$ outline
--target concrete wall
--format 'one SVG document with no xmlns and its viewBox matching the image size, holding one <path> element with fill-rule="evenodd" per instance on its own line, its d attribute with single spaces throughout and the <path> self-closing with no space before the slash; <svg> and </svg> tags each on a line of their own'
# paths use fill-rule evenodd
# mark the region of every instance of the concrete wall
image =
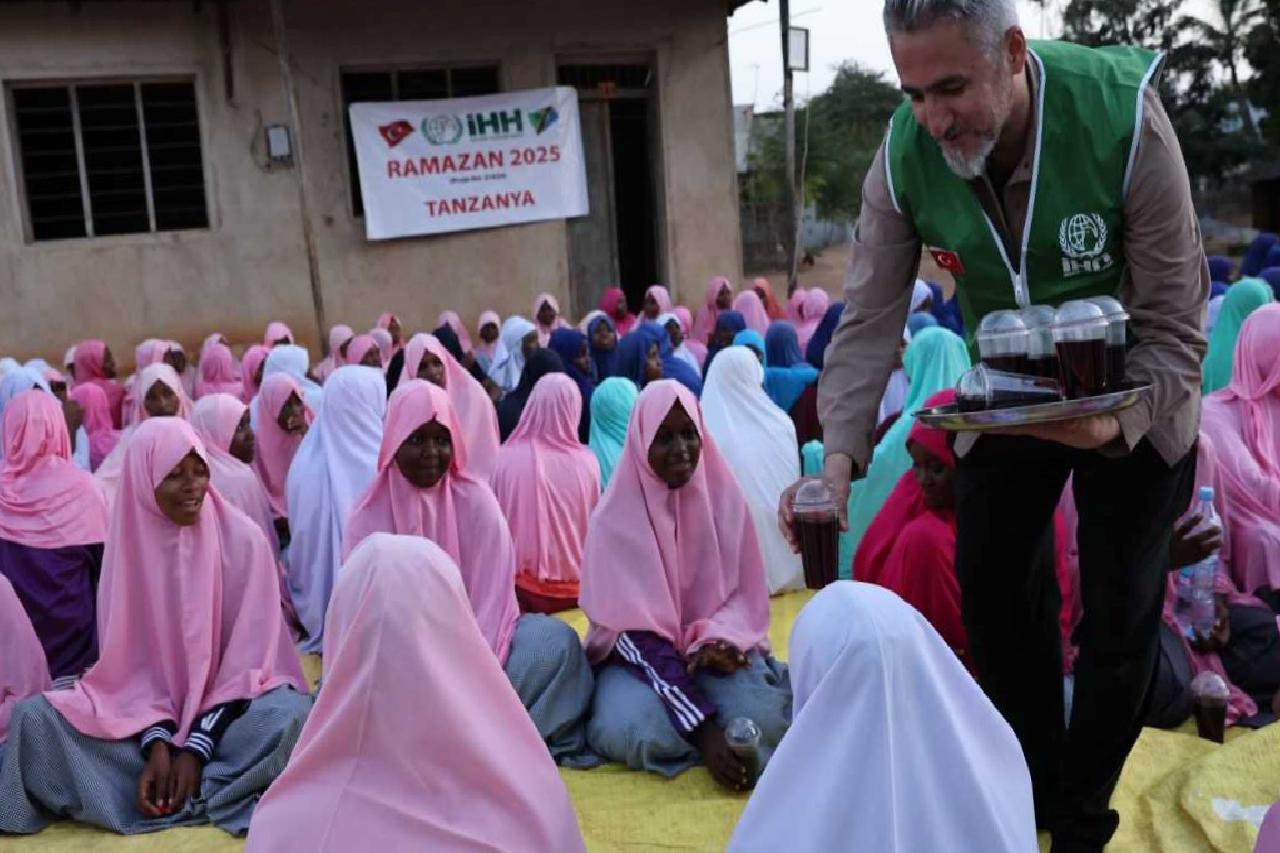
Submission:
<svg viewBox="0 0 1280 853">
<path fill-rule="evenodd" d="M 655 60 L 659 79 L 661 203 L 666 207 L 663 258 L 673 291 L 695 305 L 709 276 L 741 276 L 724 5 L 714 0 L 553 0 L 543 3 L 461 0 L 409 4 L 386 0 L 283 0 L 301 124 L 294 137 L 304 163 L 307 205 L 327 321 L 367 329 L 383 309 L 398 312 L 408 329 L 430 328 L 440 310 L 451 306 L 472 323 L 482 308 L 528 314 L 535 294 L 546 289 L 567 302 L 568 237 L 563 221 L 370 244 L 351 209 L 340 91 L 340 68 L 498 61 L 504 89 L 553 85 L 557 60 L 608 61 L 640 54 Z M 77 338 L 103 336 L 126 364 L 137 340 L 162 334 L 194 347 L 210 331 L 221 330 L 239 344 L 256 340 L 269 319 L 288 322 L 318 358 L 319 342 L 295 171 L 267 169 L 261 142 L 262 124 L 291 123 L 268 0 L 240 0 L 232 5 L 235 101 L 226 102 L 213 3 L 194 13 L 190 3 L 10 3 L 0 4 L 0 77 L 4 82 L 172 74 L 196 77 L 212 223 L 210 230 L 26 244 L 7 98 L 0 130 L 0 354 L 57 356 Z"/>
</svg>

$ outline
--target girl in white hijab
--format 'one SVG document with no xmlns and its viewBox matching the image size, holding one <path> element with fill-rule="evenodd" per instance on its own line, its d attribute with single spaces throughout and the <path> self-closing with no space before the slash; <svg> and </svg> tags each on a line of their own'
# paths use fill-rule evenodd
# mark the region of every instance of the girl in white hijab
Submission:
<svg viewBox="0 0 1280 853">
<path fill-rule="evenodd" d="M 704 387 L 701 403 L 705 425 L 721 451 L 746 497 L 764 560 L 769 594 L 804 588 L 801 558 L 790 550 L 777 525 L 777 508 L 780 493 L 800 477 L 799 451 L 793 422 L 767 395 L 763 387 L 763 367 L 754 350 L 744 346 L 732 346 L 722 351 L 711 364 Z"/>
<path fill-rule="evenodd" d="M 886 588 L 840 580 L 817 594 L 798 616 L 789 643 L 794 709 L 793 723 L 756 786 L 728 847 L 732 853 L 845 850 L 885 853 L 1035 853 L 1038 849 L 1030 775 L 1014 733 L 953 653 L 921 615 Z"/>
<path fill-rule="evenodd" d="M 525 318 L 515 315 L 508 318 L 502 325 L 498 343 L 488 375 L 499 387 L 504 395 L 515 389 L 519 382 L 526 361 L 525 346 L 526 339 L 532 334 L 535 347 L 537 327 Z"/>
<path fill-rule="evenodd" d="M 286 496 L 292 537 L 289 552 L 289 585 L 298 618 L 309 637 L 301 647 L 306 652 L 321 652 L 325 614 L 342 555 L 342 535 L 350 509 L 372 481 L 376 473 L 386 407 L 386 386 L 384 374 L 376 368 L 354 365 L 337 368 L 325 384 L 325 398 L 331 404 L 322 408 L 298 449 L 287 475 Z"/>
</svg>

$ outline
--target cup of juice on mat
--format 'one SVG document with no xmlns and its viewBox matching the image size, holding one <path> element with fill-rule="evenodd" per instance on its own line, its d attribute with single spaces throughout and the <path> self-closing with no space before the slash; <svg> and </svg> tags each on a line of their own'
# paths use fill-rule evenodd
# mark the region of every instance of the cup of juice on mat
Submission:
<svg viewBox="0 0 1280 853">
<path fill-rule="evenodd" d="M 800 547 L 806 586 L 811 589 L 821 589 L 837 579 L 839 525 L 837 508 L 833 494 L 821 480 L 811 479 L 802 484 L 796 494 L 793 507 L 794 515 L 794 531 Z"/>
<path fill-rule="evenodd" d="M 753 786 L 758 778 L 760 771 L 759 745 L 761 738 L 761 733 L 756 723 L 749 718 L 739 717 L 731 720 L 725 729 L 725 736 L 728 747 L 741 762 L 747 773 L 748 786 Z"/>
<path fill-rule="evenodd" d="M 1223 678 L 1215 672 L 1205 671 L 1195 677 L 1191 683 L 1194 713 L 1200 737 L 1219 743 L 1224 743 L 1226 713 L 1229 696 L 1229 690 Z"/>
</svg>

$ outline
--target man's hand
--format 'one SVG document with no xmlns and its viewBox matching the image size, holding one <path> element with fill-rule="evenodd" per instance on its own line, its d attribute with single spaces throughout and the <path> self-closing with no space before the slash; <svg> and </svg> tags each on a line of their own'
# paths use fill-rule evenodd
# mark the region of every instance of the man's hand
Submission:
<svg viewBox="0 0 1280 853">
<path fill-rule="evenodd" d="M 998 430 L 997 434 L 1016 436 L 1026 436 L 1057 443 L 1080 450 L 1095 450 L 1108 444 L 1121 436 L 1120 423 L 1113 414 L 1099 414 L 1057 422 L 1016 427 Z"/>
<path fill-rule="evenodd" d="M 822 479 L 832 494 L 836 505 L 840 531 L 848 531 L 848 500 L 854 467 L 852 458 L 843 454 L 830 454 L 825 457 Z M 799 551 L 799 545 L 794 532 L 794 502 L 797 491 L 806 481 L 814 478 L 802 478 L 791 485 L 780 495 L 778 513 L 778 527 L 794 553 Z"/>
<path fill-rule="evenodd" d="M 1222 542 L 1222 530 L 1215 526 L 1195 534 L 1193 532 L 1203 519 L 1199 514 L 1194 514 L 1176 525 L 1170 540 L 1169 555 L 1171 572 L 1199 562 L 1220 549 Z"/>
<path fill-rule="evenodd" d="M 1222 651 L 1230 641 L 1229 611 L 1225 595 L 1215 595 L 1214 599 L 1215 609 L 1215 618 L 1213 628 L 1208 635 L 1201 634 L 1197 631 L 1188 641 L 1194 650 L 1201 653 L 1214 653 Z"/>
</svg>

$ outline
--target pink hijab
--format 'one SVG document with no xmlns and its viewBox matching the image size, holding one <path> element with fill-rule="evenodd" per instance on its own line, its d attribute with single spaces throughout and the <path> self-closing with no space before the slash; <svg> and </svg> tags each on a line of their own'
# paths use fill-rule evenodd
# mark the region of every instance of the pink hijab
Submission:
<svg viewBox="0 0 1280 853">
<path fill-rule="evenodd" d="M 785 319 L 793 323 L 793 325 L 798 325 L 802 319 L 802 304 L 808 292 L 803 287 L 797 286 L 788 299 L 785 308 Z"/>
<path fill-rule="evenodd" d="M 453 330 L 458 339 L 463 352 L 470 353 L 474 352 L 471 338 L 459 315 L 450 309 L 440 313 L 437 319 L 437 327 L 446 325 Z"/>
<path fill-rule="evenodd" d="M 88 383 L 98 386 L 107 397 L 109 411 L 114 427 L 120 428 L 122 424 L 122 403 L 126 390 L 114 379 L 105 377 L 103 369 L 107 347 L 104 341 L 94 339 L 83 341 L 76 345 L 74 359 L 75 381 L 77 385 Z"/>
<path fill-rule="evenodd" d="M 473 352 L 478 356 L 484 355 L 492 360 L 499 342 L 497 338 L 491 343 L 485 343 L 479 334 L 481 329 L 491 323 L 501 329 L 502 323 L 501 318 L 496 311 L 486 310 L 481 313 L 477 323 L 477 333 L 476 342 Z"/>
<path fill-rule="evenodd" d="M 247 404 L 258 394 L 259 388 L 255 378 L 259 367 L 266 359 L 270 352 L 268 347 L 261 345 L 253 345 L 246 351 L 242 360 L 242 381 L 243 391 L 241 399 Z"/>
<path fill-rule="evenodd" d="M 241 511 L 262 530 L 267 542 L 273 544 L 277 542 L 270 502 L 262 483 L 253 468 L 231 454 L 230 448 L 240 424 L 248 408 L 241 400 L 228 394 L 212 394 L 203 398 L 195 405 L 191 419 L 192 428 L 205 447 L 211 474 L 211 483 L 228 503 Z"/>
<path fill-rule="evenodd" d="M 501 664 L 505 665 L 519 612 L 514 590 L 515 552 L 507 524 L 491 488 L 468 468 L 469 448 L 445 390 L 423 380 L 410 380 L 391 394 L 375 479 L 351 510 L 343 539 L 344 561 L 363 540 L 376 532 L 425 537 L 438 545 L 458 564 L 474 614 L 484 637 Z M 428 489 L 418 489 L 404 478 L 393 458 L 403 442 L 416 430 L 434 419 L 451 432 L 454 452 L 450 468 L 440 482 Z"/>
<path fill-rule="evenodd" d="M 243 382 L 235 376 L 235 363 L 230 349 L 222 344 L 216 343 L 206 349 L 199 366 L 200 379 L 196 387 L 197 399 L 212 394 L 226 394 L 239 395 L 243 389 Z"/>
<path fill-rule="evenodd" d="M 591 622 L 586 651 L 593 664 L 606 659 L 621 631 L 652 631 L 671 643 L 685 657 L 711 641 L 722 640 L 743 651 L 768 648 L 769 605 L 763 561 L 746 499 L 706 428 L 695 396 L 674 380 L 660 380 L 647 385 L 636 401 L 622 455 L 593 517 L 584 548 L 580 601 Z M 659 480 L 648 463 L 648 451 L 663 420 L 678 402 L 690 416 L 702 437 L 701 458 L 690 482 L 675 491 Z"/>
<path fill-rule="evenodd" d="M 526 579 L 551 586 L 568 585 L 557 598 L 576 599 L 583 546 L 591 514 L 600 496 L 600 470 L 594 453 L 578 441 L 578 426 L 583 399 L 575 382 L 564 374 L 551 374 L 536 382 L 514 431 L 498 452 L 496 469 L 492 477 L 493 489 L 509 524 L 516 550 L 517 584 Z"/>
<path fill-rule="evenodd" d="M 404 368 L 401 374 L 400 386 L 418 378 L 418 371 L 425 353 L 430 352 L 443 362 L 445 369 L 445 388 L 453 408 L 455 417 L 464 435 L 470 458 L 469 471 L 486 483 L 492 477 L 500 443 L 496 410 L 484 387 L 462 367 L 433 335 L 418 333 L 411 339 L 406 349 Z"/>
<path fill-rule="evenodd" d="M 381 328 L 376 328 L 369 331 L 368 335 L 377 345 L 384 370 L 389 363 L 391 359 L 398 350 L 394 343 L 394 339 L 391 333 L 385 329 Z"/>
<path fill-rule="evenodd" d="M 268 350 L 282 339 L 287 338 L 287 343 L 292 344 L 296 341 L 290 328 L 285 324 L 281 322 L 272 322 L 267 325 L 264 335 L 263 344 Z"/>
<path fill-rule="evenodd" d="M 806 349 L 807 345 L 824 317 L 830 303 L 830 298 L 825 290 L 815 287 L 806 292 L 800 307 L 800 322 L 797 328 L 797 336 L 799 345 L 802 352 Z"/>
<path fill-rule="evenodd" d="M 72 690 L 47 693 L 46 698 L 76 730 L 90 737 L 113 740 L 129 737 L 159 721 L 177 721 L 176 744 L 183 745 L 196 715 L 216 705 L 242 698 L 252 699 L 283 684 L 305 693 L 307 685 L 281 613 L 272 551 L 262 535 L 212 487 L 208 489 L 196 524 L 180 528 L 161 513 L 153 491 L 192 450 L 208 461 L 207 453 L 187 422 L 174 418 L 153 418 L 138 425 L 126 454 L 124 475 L 106 541 L 99 598 L 100 659 Z"/>
<path fill-rule="evenodd" d="M 52 689 L 46 656 L 27 614 L 8 579 L 0 574 L 0 648 L 4 648 L 4 654 L 0 656 L 0 746 L 6 741 L 12 709 L 24 699 Z"/>
<path fill-rule="evenodd" d="M 145 396 L 145 391 L 140 394 L 138 388 L 141 373 L 148 367 L 162 363 L 169 347 L 169 342 L 158 339 L 147 339 L 135 347 L 135 373 L 125 384 L 125 393 L 122 406 L 122 414 L 123 422 L 126 427 L 136 424 L 139 420 L 140 396 Z M 183 396 L 188 396 L 183 385 Z M 180 385 L 182 377 L 178 377 Z"/>
<path fill-rule="evenodd" d="M 351 365 L 359 365 L 370 350 L 379 347 L 377 342 L 370 334 L 362 334 L 354 337 L 348 346 L 347 363 Z M 380 348 L 379 352 L 381 356 Z"/>
<path fill-rule="evenodd" d="M 70 442 L 61 405 L 54 396 L 42 390 L 29 390 L 16 395 L 4 409 L 3 420 L 4 457 L 0 467 L 0 538 L 29 548 L 46 549 L 101 543 L 105 540 L 107 526 L 107 506 L 91 475 L 77 468 L 71 460 Z"/>
<path fill-rule="evenodd" d="M 716 305 L 718 294 L 726 288 L 732 293 L 732 284 L 728 279 L 722 276 L 717 276 L 709 280 L 705 293 L 705 304 L 698 309 L 691 337 L 706 345 L 714 333 L 716 321 L 719 311 Z"/>
<path fill-rule="evenodd" d="M 646 291 L 646 298 L 652 296 L 659 307 L 658 314 L 651 320 L 656 321 L 657 317 L 672 312 L 672 301 L 668 289 L 664 286 L 655 284 L 649 287 Z M 646 314 L 645 319 L 650 320 Z"/>
<path fill-rule="evenodd" d="M 569 327 L 561 315 L 559 304 L 552 294 L 544 292 L 538 295 L 534 303 L 531 318 L 536 326 L 538 333 L 539 346 L 545 348 L 548 344 L 550 335 L 555 329 Z M 556 319 L 548 326 L 544 326 L 537 318 L 538 311 L 544 304 L 548 304 L 556 311 Z"/>
<path fill-rule="evenodd" d="M 1280 303 L 1258 308 L 1243 324 L 1235 348 L 1232 380 L 1228 386 L 1204 399 L 1201 430 L 1210 436 L 1217 451 L 1221 486 L 1233 513 L 1230 528 L 1235 554 L 1233 579 L 1240 589 L 1250 591 L 1265 585 L 1280 589 Z"/>
<path fill-rule="evenodd" d="M 762 302 L 754 290 L 748 289 L 738 293 L 733 302 L 732 309 L 742 314 L 748 328 L 763 336 L 766 334 L 770 320 Z"/>
<path fill-rule="evenodd" d="M 705 363 L 708 352 L 707 345 L 691 337 L 692 323 L 690 310 L 686 307 L 681 305 L 673 308 L 671 313 L 675 316 L 680 324 L 685 336 L 683 345 L 697 360 L 700 371 Z"/>
<path fill-rule="evenodd" d="M 620 320 L 615 315 L 618 304 L 625 301 L 625 292 L 619 287 L 610 287 L 603 293 L 598 304 L 599 309 L 603 311 L 614 326 L 618 336 L 620 338 L 632 330 L 638 321 L 637 314 L 628 313 L 624 319 Z"/>
<path fill-rule="evenodd" d="M 109 509 L 113 507 L 122 476 L 125 472 L 125 459 L 129 445 L 138 425 L 151 418 L 145 410 L 145 391 L 135 400 L 130 420 L 131 426 L 124 431 L 112 452 L 108 455 L 94 475 L 107 500 Z M 135 379 L 135 386 L 148 390 L 156 383 L 161 382 L 168 386 L 179 399 L 179 410 L 178 419 L 187 420 L 193 408 L 175 371 L 168 364 L 160 363 L 145 368 Z"/>
<path fill-rule="evenodd" d="M 158 382 L 168 385 L 179 399 L 179 418 L 189 419 L 194 405 L 187 394 L 179 376 L 168 363 L 156 362 L 141 370 L 135 378 L 134 386 L 137 391 L 133 400 L 133 408 L 130 414 L 130 422 L 135 425 L 148 418 L 145 408 L 146 393 Z"/>
<path fill-rule="evenodd" d="M 424 538 L 373 534 L 348 558 L 335 584 L 324 631 L 324 685 L 285 770 L 254 810 L 246 853 L 285 853 L 297 850 L 331 853 L 359 850 L 583 851 L 585 847 L 567 791 L 547 750 L 468 610 L 468 591 L 451 556 Z M 422 713 L 429 707 L 433 722 L 423 726 Z"/>
<path fill-rule="evenodd" d="M 404 332 L 403 324 L 398 316 L 390 312 L 385 312 L 379 316 L 375 325 L 375 329 L 385 331 L 390 337 L 390 326 L 393 320 L 401 327 L 402 341 L 396 344 L 393 338 L 389 344 L 390 350 L 383 348 L 384 358 L 384 366 L 388 363 L 393 355 L 404 347 L 403 336 Z M 382 343 L 378 336 L 374 336 L 382 349 Z M 347 363 L 356 363 L 350 359 Z"/>
<path fill-rule="evenodd" d="M 121 433 L 113 427 L 108 398 L 100 386 L 90 383 L 76 385 L 69 393 L 69 398 L 81 406 L 83 413 L 83 425 L 89 437 L 91 470 L 96 471 L 118 443 Z"/>
<path fill-rule="evenodd" d="M 288 471 L 304 436 L 287 433 L 278 425 L 279 414 L 293 394 L 303 403 L 304 419 L 309 427 L 315 417 L 306 405 L 303 393 L 297 382 L 287 374 L 277 373 L 264 380 L 259 402 L 259 419 L 256 430 L 256 444 L 254 467 L 265 489 L 273 516 L 277 518 L 288 518 L 286 487 Z"/>
<path fill-rule="evenodd" d="M 323 383 L 333 371 L 347 363 L 341 353 L 341 347 L 355 336 L 350 326 L 340 324 L 332 327 L 329 332 L 328 339 L 328 354 L 313 371 L 318 382 Z"/>
</svg>

